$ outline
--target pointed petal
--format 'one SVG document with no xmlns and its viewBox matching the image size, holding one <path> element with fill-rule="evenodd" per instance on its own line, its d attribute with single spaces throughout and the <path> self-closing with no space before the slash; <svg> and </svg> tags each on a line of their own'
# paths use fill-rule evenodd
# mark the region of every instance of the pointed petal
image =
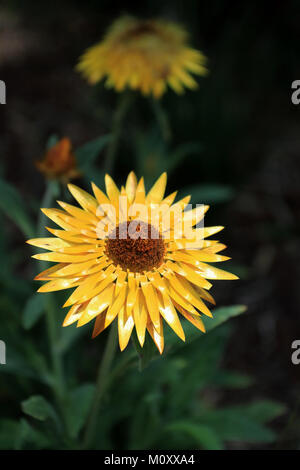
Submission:
<svg viewBox="0 0 300 470">
<path fill-rule="evenodd" d="M 158 179 L 148 193 L 146 199 L 146 203 L 160 203 L 163 199 L 166 187 L 167 179 L 167 174 L 165 171 Z"/>
<path fill-rule="evenodd" d="M 78 326 L 82 326 L 87 323 L 107 309 L 111 303 L 113 295 L 114 289 L 114 285 L 109 285 L 98 295 L 92 298 L 89 302 L 83 314 L 78 322 Z"/>
<path fill-rule="evenodd" d="M 128 198 L 129 203 L 131 204 L 134 200 L 136 193 L 137 183 L 137 179 L 135 174 L 132 170 L 128 175 L 125 188 Z"/>
<path fill-rule="evenodd" d="M 124 305 L 120 311 L 118 315 L 118 323 L 119 343 L 121 351 L 125 349 L 128 344 L 134 325 L 134 321 L 132 316 L 131 315 L 127 318 L 126 318 Z"/>
<path fill-rule="evenodd" d="M 160 326 L 159 330 L 160 332 L 159 334 L 157 330 L 151 322 L 148 322 L 147 327 L 147 329 L 150 334 L 160 353 L 161 354 L 163 353 L 164 347 L 164 342 L 163 327 L 162 320 L 160 317 Z"/>
<path fill-rule="evenodd" d="M 118 188 L 112 178 L 107 174 L 106 173 L 105 178 L 106 192 L 111 202 L 115 202 L 118 200 L 120 193 Z"/>
<path fill-rule="evenodd" d="M 178 336 L 185 342 L 185 335 L 182 326 L 175 309 L 171 300 L 169 296 L 158 293 L 159 309 L 161 314 L 164 319 Z"/>
<path fill-rule="evenodd" d="M 90 194 L 78 187 L 72 184 L 68 184 L 68 188 L 71 193 L 73 196 L 81 206 L 84 209 L 89 211 L 93 213 L 95 213 L 98 205 L 96 199 L 91 196 Z"/>
</svg>

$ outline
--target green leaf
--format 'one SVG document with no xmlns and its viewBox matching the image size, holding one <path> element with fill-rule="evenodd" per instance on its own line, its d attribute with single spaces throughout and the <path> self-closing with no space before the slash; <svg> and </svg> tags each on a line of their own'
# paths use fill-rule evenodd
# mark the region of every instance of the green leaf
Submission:
<svg viewBox="0 0 300 470">
<path fill-rule="evenodd" d="M 177 421 L 167 426 L 165 430 L 177 433 L 183 433 L 194 440 L 202 449 L 207 450 L 223 450 L 223 443 L 214 430 L 209 427 L 204 425 L 198 424 L 188 421 Z"/>
<path fill-rule="evenodd" d="M 166 349 L 170 348 L 172 352 L 176 350 L 185 346 L 185 344 L 189 344 L 200 337 L 200 336 L 204 337 L 207 333 L 228 320 L 233 317 L 237 316 L 243 313 L 247 310 L 247 307 L 243 305 L 234 305 L 232 306 L 220 307 L 213 310 L 213 318 L 206 317 L 202 316 L 202 320 L 205 325 L 206 330 L 206 334 L 203 334 L 195 327 L 188 321 L 182 320 L 182 324 L 185 332 L 186 339 L 186 343 L 180 340 L 170 329 L 166 330 L 165 339 Z"/>
<path fill-rule="evenodd" d="M 192 196 L 191 203 L 196 204 L 219 203 L 224 203 L 230 201 L 234 197 L 235 193 L 234 189 L 231 186 L 218 184 L 203 184 L 201 185 L 197 185 L 185 187 L 182 191 L 185 195 L 189 194 Z"/>
<path fill-rule="evenodd" d="M 52 405 L 43 397 L 39 395 L 34 395 L 29 398 L 21 403 L 21 405 L 23 412 L 36 419 L 41 421 L 45 421 L 46 419 L 55 415 Z"/>
<path fill-rule="evenodd" d="M 39 449 L 43 449 L 51 447 L 51 444 L 48 438 L 41 432 L 34 429 L 25 419 L 21 419 L 18 425 L 18 429 L 16 430 L 15 441 L 15 449 L 20 450 L 30 446 L 30 448 Z"/>
<path fill-rule="evenodd" d="M 23 313 L 22 319 L 22 323 L 23 327 L 27 330 L 31 329 L 36 323 L 42 315 L 44 311 L 44 296 L 37 293 L 34 293 L 27 301 Z"/>
<path fill-rule="evenodd" d="M 15 187 L 7 182 L 0 178 L 0 208 L 22 231 L 27 238 L 31 238 L 34 237 L 35 231 L 32 223 L 27 213 L 23 200 L 18 192 Z"/>
<path fill-rule="evenodd" d="M 68 401 L 65 406 L 65 410 L 67 419 L 67 423 L 70 435 L 72 438 L 76 438 L 83 426 L 86 421 L 92 402 L 94 396 L 95 388 L 94 384 L 84 384 L 71 391 L 69 395 Z"/>
<path fill-rule="evenodd" d="M 220 437 L 221 439 L 229 441 L 237 441 L 253 443 L 266 442 L 272 442 L 276 438 L 275 433 L 256 420 L 250 418 L 247 414 L 247 406 L 242 407 L 238 406 L 236 407 L 229 407 L 225 409 L 215 410 L 210 410 L 200 416 L 201 424 L 207 425 L 213 428 Z"/>
<path fill-rule="evenodd" d="M 92 165 L 99 154 L 103 149 L 110 141 L 112 137 L 110 134 L 100 137 L 85 144 L 78 149 L 77 149 L 75 153 L 78 164 L 80 168 L 84 171 L 88 167 Z"/>
<path fill-rule="evenodd" d="M 0 449 L 3 450 L 10 450 L 15 448 L 15 444 L 16 436 L 19 425 L 20 424 L 16 421 L 11 420 L 7 419 L 2 419 L 0 422 Z"/>
<path fill-rule="evenodd" d="M 214 381 L 214 385 L 215 384 L 222 387 L 232 389 L 241 389 L 246 388 L 253 384 L 253 380 L 250 376 L 236 372 L 229 371 L 225 370 L 220 370 L 217 375 Z"/>
<path fill-rule="evenodd" d="M 247 306 L 243 305 L 234 305 L 230 306 L 220 307 L 213 310 L 213 318 L 203 317 L 202 318 L 206 328 L 207 333 L 212 330 L 221 324 L 225 322 L 231 318 L 235 317 L 243 313 L 247 310 Z"/>
<path fill-rule="evenodd" d="M 250 418 L 255 420 L 260 423 L 265 423 L 270 421 L 274 419 L 283 414 L 287 410 L 283 404 L 274 401 L 268 400 L 262 400 L 240 407 L 240 409 L 237 405 L 236 409 L 240 410 L 246 416 Z"/>
</svg>

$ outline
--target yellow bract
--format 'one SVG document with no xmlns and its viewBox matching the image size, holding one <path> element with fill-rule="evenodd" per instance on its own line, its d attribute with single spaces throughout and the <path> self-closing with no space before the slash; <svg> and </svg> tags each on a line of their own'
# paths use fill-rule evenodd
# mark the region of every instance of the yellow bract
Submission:
<svg viewBox="0 0 300 470">
<path fill-rule="evenodd" d="M 205 56 L 199 51 L 189 47 L 187 43 L 187 34 L 183 28 L 176 24 L 161 20 L 141 20 L 128 16 L 120 18 L 114 22 L 101 42 L 88 49 L 81 57 L 77 68 L 84 76 L 90 84 L 94 84 L 105 78 L 107 86 L 121 92 L 127 87 L 141 92 L 145 95 L 153 94 L 157 99 L 165 92 L 168 85 L 179 95 L 184 91 L 184 87 L 191 89 L 197 88 L 197 83 L 190 74 L 203 75 L 207 73 Z"/>
<path fill-rule="evenodd" d="M 185 341 L 185 336 L 180 320 L 181 315 L 201 331 L 205 331 L 204 325 L 201 319 L 202 314 L 211 317 L 211 313 L 205 302 L 215 304 L 214 300 L 208 292 L 212 285 L 210 279 L 237 279 L 237 276 L 207 264 L 225 261 L 227 257 L 217 254 L 227 247 L 216 240 L 203 240 L 219 231 L 224 227 L 194 227 L 203 217 L 208 207 L 204 206 L 190 211 L 184 211 L 189 197 L 173 204 L 176 192 L 164 198 L 167 175 L 163 174 L 146 195 L 143 178 L 138 181 L 135 174 L 131 172 L 124 187 L 120 191 L 110 176 L 105 175 L 106 195 L 92 182 L 93 196 L 73 185 L 69 185 L 69 190 L 81 207 L 59 202 L 62 209 L 43 209 L 44 213 L 61 228 L 59 229 L 48 229 L 55 237 L 31 239 L 27 243 L 49 251 L 33 256 L 37 259 L 59 263 L 37 275 L 36 279 L 47 281 L 38 291 L 47 292 L 70 288 L 74 289 L 63 307 L 71 307 L 62 325 L 67 326 L 75 322 L 79 327 L 95 319 L 93 338 L 117 319 L 118 323 L 120 349 L 124 350 L 135 327 L 141 347 L 144 343 L 147 330 L 161 353 L 164 347 L 163 319 L 181 339 Z M 161 233 L 165 218 L 175 209 L 193 237 L 187 238 L 184 232 L 179 239 L 176 232 L 178 226 L 178 217 L 170 217 L 170 226 L 163 238 L 164 246 L 163 256 L 159 263 L 149 270 L 139 270 L 135 272 L 123 268 L 109 257 L 106 247 L 108 238 L 99 238 L 97 231 L 98 224 L 105 220 L 105 210 L 109 205 L 115 210 L 117 226 L 122 214 L 120 198 L 124 198 L 127 205 L 125 212 L 127 220 L 140 221 L 140 216 L 129 216 L 130 210 L 137 204 L 145 204 L 149 224 L 155 224 L 157 230 Z M 160 211 L 161 217 L 155 221 L 150 218 Z M 147 249 L 155 249 L 156 243 L 145 245 Z M 146 251 L 140 256 L 148 256 Z"/>
</svg>

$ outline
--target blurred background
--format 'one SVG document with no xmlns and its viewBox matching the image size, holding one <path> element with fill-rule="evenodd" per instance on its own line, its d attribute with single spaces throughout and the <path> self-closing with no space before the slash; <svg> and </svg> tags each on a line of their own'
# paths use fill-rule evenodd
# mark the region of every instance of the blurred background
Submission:
<svg viewBox="0 0 300 470">
<path fill-rule="evenodd" d="M 228 409 L 269 401 L 270 409 L 269 434 L 256 443 L 256 430 L 237 416 L 230 430 L 237 426 L 236 433 L 215 432 L 224 436 L 225 448 L 256 448 L 289 449 L 300 448 L 300 367 L 291 363 L 292 341 L 300 339 L 299 242 L 300 191 L 300 108 L 291 103 L 291 82 L 300 78 L 299 61 L 299 29 L 300 3 L 296 1 L 266 3 L 262 2 L 190 1 L 145 1 L 133 8 L 129 3 L 90 0 L 38 2 L 10 0 L 0 7 L 0 79 L 5 81 L 7 89 L 7 104 L 1 106 L 0 173 L 2 179 L 17 190 L 30 218 L 36 223 L 46 182 L 36 168 L 35 161 L 44 155 L 47 143 L 52 136 L 71 138 L 75 151 L 87 142 L 109 133 L 118 96 L 101 85 L 90 87 L 74 70 L 78 58 L 87 47 L 100 40 L 111 22 L 122 13 L 146 17 L 162 17 L 181 23 L 190 32 L 190 43 L 208 57 L 209 76 L 199 79 L 199 89 L 179 97 L 169 90 L 160 103 L 169 121 L 157 122 L 151 101 L 138 96 L 125 121 L 113 177 L 121 185 L 130 170 L 135 169 L 139 177 L 145 173 L 148 187 L 163 170 L 169 170 L 168 193 L 180 188 L 180 195 L 192 192 L 194 202 L 210 203 L 211 208 L 206 217 L 206 225 L 225 225 L 219 237 L 228 247 L 226 254 L 233 259 L 224 267 L 241 276 L 238 282 L 216 282 L 213 291 L 218 307 L 236 304 L 248 305 L 247 312 L 229 322 L 232 328 L 216 329 L 210 340 L 196 341 L 183 352 L 169 357 L 172 364 L 169 377 L 160 359 L 150 365 L 147 372 L 120 375 L 121 385 L 113 400 L 120 405 L 118 417 L 108 406 L 103 414 L 103 426 L 99 432 L 98 448 L 195 448 L 199 443 L 192 429 L 178 426 L 187 415 L 193 420 L 203 403 L 215 411 L 223 410 L 223 423 Z M 24 235 L 5 214 L 1 211 L 0 336 L 7 343 L 7 365 L 0 366 L 0 447 L 5 448 L 58 448 L 59 444 L 49 444 L 50 437 L 37 428 L 30 417 L 26 421 L 21 404 L 32 395 L 47 395 L 46 381 L 40 380 L 45 352 L 43 319 L 24 325 L 24 306 L 36 286 L 32 281 L 34 271 L 40 267 L 30 259 L 31 249 L 24 245 Z M 90 339 L 91 329 L 88 325 L 80 336 L 72 338 L 66 358 L 66 368 L 70 384 L 93 381 L 103 342 Z M 98 186 L 103 187 L 104 149 L 75 183 L 89 191 L 90 173 Z M 152 438 L 165 409 L 173 416 L 181 409 L 175 434 L 167 430 L 158 443 Z M 184 376 L 191 386 L 181 396 L 175 385 Z M 138 441 L 145 419 L 149 428 L 148 438 Z M 137 402 L 141 408 L 133 425 L 133 406 Z M 169 392 L 174 402 L 170 409 L 163 403 Z M 130 429 L 130 441 L 125 441 L 126 429 Z M 217 441 L 213 441 L 205 447 L 218 447 Z M 193 395 L 192 409 L 185 407 Z M 205 423 L 218 419 L 213 416 L 204 419 Z M 62 321 L 63 313 L 58 306 L 58 318 Z M 60 305 L 67 294 L 60 294 Z"/>
</svg>

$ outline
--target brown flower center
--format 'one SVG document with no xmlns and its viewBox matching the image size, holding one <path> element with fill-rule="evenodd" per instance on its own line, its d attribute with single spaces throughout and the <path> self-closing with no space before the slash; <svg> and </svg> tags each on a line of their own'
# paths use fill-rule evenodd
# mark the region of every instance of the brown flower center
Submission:
<svg viewBox="0 0 300 470">
<path fill-rule="evenodd" d="M 114 264 L 120 265 L 122 269 L 140 273 L 147 271 L 160 266 L 163 260 L 165 252 L 165 245 L 162 238 L 154 226 L 141 221 L 133 221 L 119 224 L 114 231 L 110 234 L 106 244 L 106 253 L 109 258 L 113 260 Z"/>
</svg>

